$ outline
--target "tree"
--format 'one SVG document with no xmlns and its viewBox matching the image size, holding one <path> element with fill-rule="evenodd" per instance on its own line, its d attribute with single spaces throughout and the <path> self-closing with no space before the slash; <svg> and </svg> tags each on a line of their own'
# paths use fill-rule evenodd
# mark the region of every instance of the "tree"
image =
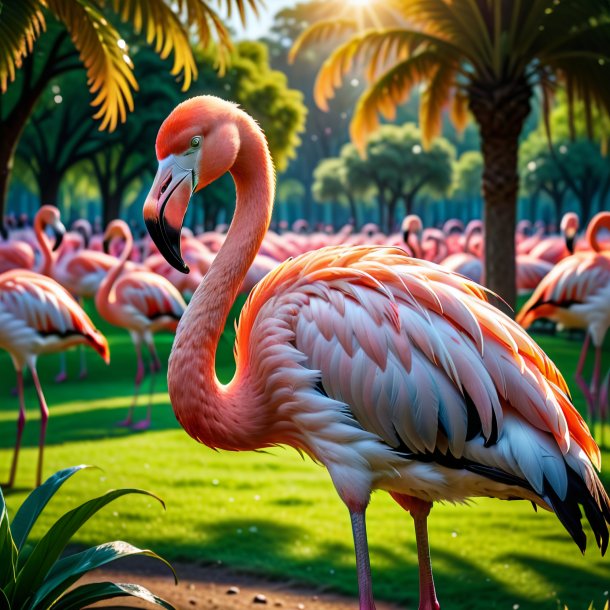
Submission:
<svg viewBox="0 0 610 610">
<path fill-rule="evenodd" d="M 314 171 L 314 181 L 312 187 L 312 193 L 315 200 L 319 202 L 328 204 L 334 207 L 347 204 L 350 210 L 350 214 L 355 228 L 359 226 L 356 202 L 357 191 L 347 178 L 347 172 L 344 158 L 336 157 L 322 159 Z"/>
<path fill-rule="evenodd" d="M 58 206 L 59 189 L 62 178 L 71 167 L 87 159 L 105 146 L 104 140 L 97 136 L 95 123 L 89 120 L 90 110 L 87 104 L 79 103 L 85 84 L 79 73 L 72 72 L 53 82 L 51 89 L 44 92 L 22 135 L 16 153 L 31 168 L 41 202 Z"/>
<path fill-rule="evenodd" d="M 478 151 L 465 151 L 457 160 L 454 164 L 453 197 L 456 200 L 463 206 L 467 207 L 467 215 L 467 219 L 480 218 L 481 189 L 483 165 L 482 154 Z"/>
<path fill-rule="evenodd" d="M 111 3 L 103 0 L 8 0 L 0 4 L 0 91 L 3 95 L 0 101 L 0 218 L 2 217 L 15 150 L 26 123 L 40 97 L 52 79 L 72 70 L 86 69 L 89 89 L 94 98 L 91 104 L 99 108 L 94 117 L 102 120 L 99 128 L 112 131 L 118 123 L 126 120 L 127 112 L 133 109 L 133 91 L 138 89 L 129 49 L 114 23 L 118 21 L 130 24 L 135 34 L 141 34 L 163 59 L 173 52 L 172 76 L 181 76 L 184 90 L 188 89 L 197 70 L 191 50 L 191 29 L 195 30 L 199 42 L 206 47 L 214 38 L 218 41 L 218 61 L 223 65 L 230 46 L 229 35 L 220 18 L 207 0 L 115 0 Z M 244 21 L 244 7 L 246 2 L 257 12 L 260 0 L 224 0 L 228 11 L 236 8 Z M 14 88 L 11 103 L 5 103 L 4 94 Z M 32 51 L 42 43 L 48 52 L 38 53 Z"/>
<path fill-rule="evenodd" d="M 596 107 L 605 115 L 610 114 L 610 28 L 608 0 L 532 0 L 526 3 L 506 0 L 402 0 L 394 4 L 404 21 L 395 18 L 394 25 L 358 31 L 356 20 L 334 19 L 318 23 L 305 32 L 292 49 L 293 56 L 310 44 L 340 33 L 352 34 L 323 64 L 316 83 L 315 96 L 318 105 L 325 108 L 335 89 L 356 62 L 361 62 L 370 84 L 357 103 L 351 125 L 351 137 L 363 150 L 366 136 L 379 125 L 378 113 L 391 120 L 414 86 L 425 84 L 420 100 L 420 122 L 427 142 L 440 133 L 442 110 L 448 103 L 454 124 L 463 128 L 470 110 L 479 128 L 484 162 L 483 178 L 486 273 L 488 286 L 512 306 L 516 298 L 514 236 L 518 187 L 518 144 L 535 89 L 542 91 L 544 112 L 548 114 L 551 90 L 560 85 L 567 89 L 570 109 L 580 102 L 587 107 L 587 127 L 592 131 L 591 108 Z"/>
</svg>

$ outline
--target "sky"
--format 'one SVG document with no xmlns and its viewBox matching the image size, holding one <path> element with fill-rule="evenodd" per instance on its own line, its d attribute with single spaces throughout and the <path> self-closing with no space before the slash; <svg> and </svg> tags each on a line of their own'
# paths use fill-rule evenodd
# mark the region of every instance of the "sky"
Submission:
<svg viewBox="0 0 610 610">
<path fill-rule="evenodd" d="M 247 38 L 252 39 L 256 39 L 266 34 L 271 26 L 273 15 L 284 7 L 296 4 L 296 0 L 265 0 L 266 9 L 262 9 L 258 18 L 250 11 L 247 12 L 248 24 L 245 30 L 241 24 L 238 13 L 233 14 L 229 22 L 231 26 L 235 30 L 237 39 Z"/>
</svg>

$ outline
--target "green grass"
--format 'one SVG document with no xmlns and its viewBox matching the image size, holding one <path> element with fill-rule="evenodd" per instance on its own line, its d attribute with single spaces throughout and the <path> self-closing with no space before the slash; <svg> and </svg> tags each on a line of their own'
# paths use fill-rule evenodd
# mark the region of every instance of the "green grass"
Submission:
<svg viewBox="0 0 610 610">
<path fill-rule="evenodd" d="M 119 502 L 93 519 L 77 540 L 87 545 L 118 538 L 152 549 L 171 560 L 215 562 L 285 580 L 294 580 L 350 594 L 356 594 L 354 557 L 348 515 L 336 495 L 325 470 L 286 448 L 263 453 L 214 452 L 194 442 L 178 427 L 168 401 L 163 373 L 156 389 L 152 431 L 136 434 L 112 425 L 124 417 L 131 397 L 135 367 L 133 349 L 127 333 L 100 325 L 111 342 L 112 362 L 108 368 L 91 351 L 89 355 L 90 379 L 57 386 L 52 382 L 59 363 L 56 356 L 41 357 L 39 370 L 50 408 L 45 475 L 78 463 L 95 464 L 102 469 L 77 474 L 49 506 L 41 521 L 44 528 L 73 505 L 112 488 L 136 486 L 155 492 L 168 503 L 165 513 L 150 499 L 133 497 Z M 584 558 L 554 515 L 541 511 L 535 513 L 529 503 L 480 499 L 467 506 L 435 505 L 429 523 L 433 562 L 440 599 L 446 609 L 530 608 L 557 609 L 559 601 L 573 610 L 586 609 L 591 601 L 602 608 L 610 587 L 610 559 L 601 559 L 592 540 Z M 417 565 L 412 521 L 385 493 L 376 493 L 367 514 L 376 597 L 415 607 L 417 597 Z M 12 515 L 34 481 L 38 427 L 37 402 L 30 382 L 27 388 L 28 419 L 16 490 L 8 493 L 7 502 Z M 0 402 L 0 479 L 8 476 L 17 412 L 17 399 L 9 394 L 15 379 L 9 358 L 0 353 L 3 398 Z M 537 336 L 541 344 L 570 380 L 581 343 L 564 337 Z M 219 375 L 225 380 L 230 376 L 232 335 L 228 332 L 219 355 Z M 161 357 L 165 361 L 171 345 L 170 335 L 157 337 Z M 77 352 L 69 352 L 69 369 L 74 377 L 77 370 Z M 608 488 L 610 456 L 606 450 L 604 480 Z M 574 399 L 582 409 L 582 398 L 574 387 Z"/>
</svg>

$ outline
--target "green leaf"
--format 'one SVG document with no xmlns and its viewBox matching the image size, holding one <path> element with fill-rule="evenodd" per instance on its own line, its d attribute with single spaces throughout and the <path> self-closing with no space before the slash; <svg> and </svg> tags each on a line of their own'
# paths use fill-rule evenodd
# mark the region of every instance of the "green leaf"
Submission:
<svg viewBox="0 0 610 610">
<path fill-rule="evenodd" d="M 2 490 L 0 488 L 0 588 L 4 588 L 15 581 L 15 566 L 17 558 L 17 550 L 11 532 L 7 510 Z M 0 608 L 2 607 L 0 599 Z"/>
<path fill-rule="evenodd" d="M 11 610 L 11 605 L 7 597 L 2 589 L 0 587 L 0 610 Z"/>
<path fill-rule="evenodd" d="M 17 511 L 11 528 L 13 537 L 18 550 L 20 550 L 25 542 L 36 520 L 48 502 L 65 481 L 77 472 L 83 469 L 93 467 L 86 465 L 78 465 L 59 471 L 50 477 L 40 486 L 32 491 Z"/>
<path fill-rule="evenodd" d="M 119 497 L 130 494 L 141 494 L 155 498 L 164 506 L 163 502 L 152 493 L 137 489 L 121 489 L 108 492 L 102 496 L 93 499 L 66 513 L 55 523 L 38 543 L 27 558 L 23 565 L 18 564 L 18 573 L 15 586 L 8 589 L 9 597 L 12 601 L 13 605 L 22 606 L 42 584 L 53 565 L 58 559 L 73 535 L 95 514 L 102 508 Z"/>
<path fill-rule="evenodd" d="M 177 584 L 177 576 L 169 563 L 155 553 L 149 550 L 143 550 L 123 541 L 114 541 L 97 546 L 61 559 L 53 566 L 43 584 L 38 590 L 30 603 L 31 608 L 41 607 L 46 608 L 50 607 L 61 594 L 86 573 L 120 558 L 137 555 L 150 556 L 163 562 L 171 569 Z"/>
<path fill-rule="evenodd" d="M 129 596 L 138 598 L 163 607 L 169 610 L 176 610 L 173 606 L 166 601 L 154 595 L 147 589 L 139 585 L 122 583 L 103 582 L 83 585 L 71 591 L 60 599 L 53 607 L 53 610 L 79 610 L 96 602 L 117 597 L 124 597 Z"/>
</svg>

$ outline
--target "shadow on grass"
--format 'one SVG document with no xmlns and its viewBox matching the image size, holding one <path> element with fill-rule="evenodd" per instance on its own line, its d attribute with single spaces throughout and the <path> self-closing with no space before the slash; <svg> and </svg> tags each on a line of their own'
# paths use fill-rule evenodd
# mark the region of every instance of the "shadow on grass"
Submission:
<svg viewBox="0 0 610 610">
<path fill-rule="evenodd" d="M 194 560 L 206 565 L 223 564 L 235 569 L 276 581 L 296 583 L 314 587 L 320 591 L 330 591 L 353 596 L 357 595 L 355 560 L 351 537 L 347 536 L 344 544 L 319 544 L 304 528 L 280 525 L 272 519 L 227 518 L 216 521 L 213 530 L 205 529 L 206 540 L 203 544 L 195 545 L 183 540 L 168 548 L 166 540 L 148 540 L 159 554 L 169 553 L 179 560 Z M 583 590 L 591 590 L 591 599 L 599 595 L 600 580 L 584 570 L 565 579 L 566 587 L 556 587 L 556 594 L 543 601 L 532 601 L 530 591 L 511 587 L 493 575 L 504 567 L 498 564 L 485 569 L 460 551 L 455 552 L 435 546 L 432 542 L 432 560 L 435 567 L 437 591 L 443 608 L 481 610 L 496 607 L 510 608 L 517 607 L 521 610 L 557 609 L 556 598 L 568 600 L 575 581 L 582 582 Z M 380 599 L 399 602 L 404 608 L 416 608 L 418 604 L 418 577 L 417 554 L 414 540 L 391 551 L 372 544 L 370 551 L 375 595 Z M 560 563 L 544 562 L 516 555 L 506 559 L 514 564 L 519 562 L 540 572 L 540 578 L 548 577 L 553 582 L 564 582 L 562 569 L 569 570 Z M 581 608 L 582 604 L 570 607 Z"/>
</svg>

